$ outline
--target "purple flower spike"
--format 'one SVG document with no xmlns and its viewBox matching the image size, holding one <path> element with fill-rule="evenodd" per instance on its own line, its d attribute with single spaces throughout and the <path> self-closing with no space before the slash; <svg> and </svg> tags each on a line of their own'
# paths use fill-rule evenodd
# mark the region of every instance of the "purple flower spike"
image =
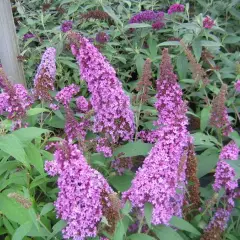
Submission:
<svg viewBox="0 0 240 240">
<path fill-rule="evenodd" d="M 27 40 L 31 38 L 34 38 L 36 36 L 32 33 L 26 33 L 25 35 L 24 33 L 23 40 Z"/>
<path fill-rule="evenodd" d="M 71 21 L 64 21 L 61 26 L 61 31 L 65 33 L 71 30 L 73 25 L 73 22 Z"/>
<path fill-rule="evenodd" d="M 102 32 L 99 32 L 96 36 L 96 41 L 102 44 L 103 44 L 109 41 L 109 37 L 106 33 Z"/>
<path fill-rule="evenodd" d="M 211 29 L 215 24 L 213 19 L 210 18 L 212 17 L 206 16 L 203 21 L 203 27 L 207 29 Z"/>
<path fill-rule="evenodd" d="M 238 92 L 240 92 L 240 79 L 236 81 L 238 82 L 235 83 L 235 90 Z"/>
<path fill-rule="evenodd" d="M 171 5 L 168 10 L 168 14 L 170 15 L 174 13 L 180 12 L 184 12 L 185 6 L 181 4 L 176 3 L 176 4 Z"/>
</svg>

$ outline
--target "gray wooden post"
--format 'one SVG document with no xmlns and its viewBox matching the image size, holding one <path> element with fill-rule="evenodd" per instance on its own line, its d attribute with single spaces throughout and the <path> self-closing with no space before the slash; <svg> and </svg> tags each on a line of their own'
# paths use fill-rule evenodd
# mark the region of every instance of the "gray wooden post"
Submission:
<svg viewBox="0 0 240 240">
<path fill-rule="evenodd" d="M 22 63 L 18 61 L 17 57 L 19 54 L 19 50 L 17 41 L 16 30 L 12 13 L 12 9 L 10 0 L 0 0 L 0 63 L 1 63 L 3 67 L 5 72 L 10 80 L 14 83 L 21 83 L 25 85 L 25 81 Z"/>
</svg>

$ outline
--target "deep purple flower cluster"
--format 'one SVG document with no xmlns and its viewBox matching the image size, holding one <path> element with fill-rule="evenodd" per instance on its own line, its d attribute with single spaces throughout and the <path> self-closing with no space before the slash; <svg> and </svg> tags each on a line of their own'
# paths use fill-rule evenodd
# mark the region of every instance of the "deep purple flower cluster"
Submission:
<svg viewBox="0 0 240 240">
<path fill-rule="evenodd" d="M 85 38 L 75 34 L 74 36 L 78 38 L 79 45 L 73 41 L 71 46 L 72 52 L 77 58 L 80 68 L 80 74 L 82 79 L 86 80 L 88 85 L 88 89 L 92 95 L 91 98 L 91 104 L 95 113 L 94 125 L 93 128 L 94 132 L 102 133 L 106 136 L 111 138 L 111 141 L 115 143 L 120 140 L 124 140 L 124 141 L 132 139 L 134 132 L 134 118 L 133 113 L 130 108 L 130 101 L 128 96 L 124 92 L 121 83 L 116 76 L 116 73 L 114 69 L 108 62 L 104 56 Z"/>
<path fill-rule="evenodd" d="M 158 11 L 147 10 L 136 14 L 137 15 L 132 16 L 130 20 L 129 21 L 130 24 L 135 23 L 139 23 L 148 22 L 152 23 L 152 28 L 156 30 L 158 30 L 164 27 L 165 25 L 163 21 L 164 19 L 164 12 Z"/>
<path fill-rule="evenodd" d="M 76 104 L 78 111 L 82 112 L 83 113 L 87 112 L 89 109 L 89 105 L 90 105 L 88 101 L 84 96 L 81 96 L 76 99 Z"/>
<path fill-rule="evenodd" d="M 130 25 L 132 23 L 136 23 L 151 22 L 160 21 L 158 20 L 163 20 L 164 16 L 164 12 L 158 11 L 147 10 L 136 14 L 137 15 L 132 16 L 130 20 L 129 21 Z"/>
<path fill-rule="evenodd" d="M 228 202 L 234 204 L 232 199 L 234 190 L 238 187 L 238 181 L 236 178 L 236 174 L 234 169 L 226 162 L 223 160 L 236 160 L 238 159 L 239 149 L 235 142 L 231 141 L 230 143 L 223 147 L 223 148 L 220 154 L 219 161 L 217 164 L 215 176 L 215 181 L 213 185 L 214 191 L 219 192 L 221 188 L 224 188 L 226 192 L 229 197 Z"/>
<path fill-rule="evenodd" d="M 55 62 L 56 54 L 56 49 L 51 47 L 47 48 L 42 57 L 41 62 L 37 70 L 37 72 L 34 79 L 34 89 L 36 97 L 43 100 L 51 100 L 51 96 L 49 94 L 49 90 L 54 90 L 54 84 L 56 73 L 56 66 Z"/>
<path fill-rule="evenodd" d="M 62 90 L 58 92 L 55 98 L 56 100 L 62 104 L 67 107 L 69 104 L 73 96 L 77 94 L 80 90 L 80 89 L 76 84 L 72 84 L 68 86 L 63 88 Z"/>
<path fill-rule="evenodd" d="M 238 92 L 240 92 L 240 80 L 239 78 L 235 84 L 235 90 Z"/>
<path fill-rule="evenodd" d="M 168 14 L 170 15 L 177 12 L 184 12 L 185 6 L 181 4 L 176 3 L 176 4 L 171 5 L 168 10 Z"/>
<path fill-rule="evenodd" d="M 99 32 L 96 36 L 96 41 L 101 44 L 103 44 L 109 41 L 109 35 L 104 32 Z"/>
<path fill-rule="evenodd" d="M 73 22 L 71 21 L 64 21 L 61 26 L 61 31 L 65 33 L 71 30 L 73 26 Z"/>
<path fill-rule="evenodd" d="M 77 145 L 73 145 L 66 141 L 63 142 L 56 144 L 56 150 L 54 154 L 54 161 L 46 161 L 45 168 L 49 175 L 53 176 L 55 175 L 59 175 L 58 182 L 59 193 L 55 205 L 57 212 L 57 216 L 67 222 L 67 226 L 62 230 L 64 238 L 71 238 L 80 240 L 84 240 L 88 237 L 96 237 L 98 224 L 103 216 L 103 207 L 102 203 L 104 194 L 107 195 L 113 192 L 105 179 L 100 173 L 89 166 L 81 151 L 77 147 Z M 111 203 L 104 197 L 104 201 L 110 205 Z"/>
<path fill-rule="evenodd" d="M 186 116 L 187 107 L 185 103 L 182 99 L 182 92 L 180 87 L 177 82 L 177 77 L 173 72 L 170 57 L 166 48 L 163 52 L 162 61 L 160 69 L 161 74 L 158 83 L 157 90 L 158 90 L 156 107 L 159 113 L 159 119 L 157 122 L 158 128 L 154 133 L 154 139 L 151 141 L 156 141 L 155 145 L 151 150 L 148 156 L 144 161 L 143 166 L 139 168 L 129 190 L 123 193 L 123 199 L 129 199 L 132 203 L 133 207 L 137 207 L 143 210 L 144 204 L 150 202 L 153 206 L 152 224 L 168 224 L 173 215 L 181 216 L 184 195 L 185 173 L 186 163 L 185 148 L 187 145 L 189 138 L 187 127 L 188 122 Z"/>
<path fill-rule="evenodd" d="M 27 40 L 31 38 L 34 38 L 36 36 L 32 33 L 26 33 L 25 35 L 24 33 L 23 40 Z"/>
<path fill-rule="evenodd" d="M 215 24 L 213 19 L 210 18 L 212 17 L 206 16 L 203 21 L 203 27 L 207 29 L 211 29 Z"/>
</svg>

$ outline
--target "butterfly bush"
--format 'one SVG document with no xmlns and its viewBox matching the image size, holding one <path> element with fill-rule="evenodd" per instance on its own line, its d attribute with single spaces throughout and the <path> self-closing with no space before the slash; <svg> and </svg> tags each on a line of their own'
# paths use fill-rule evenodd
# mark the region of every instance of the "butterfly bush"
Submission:
<svg viewBox="0 0 240 240">
<path fill-rule="evenodd" d="M 90 105 L 88 101 L 85 97 L 81 96 L 76 99 L 76 104 L 77 108 L 79 111 L 84 113 L 88 111 L 90 107 L 89 105 Z"/>
<path fill-rule="evenodd" d="M 110 136 L 112 142 L 116 142 L 120 140 L 126 141 L 132 139 L 134 132 L 134 118 L 132 110 L 130 108 L 130 101 L 128 96 L 124 92 L 121 83 L 116 76 L 116 73 L 114 69 L 109 63 L 105 57 L 100 53 L 98 49 L 91 44 L 88 39 L 75 34 L 74 36 L 76 40 L 71 43 L 72 53 L 76 56 L 80 69 L 80 77 L 86 81 L 88 85 L 88 89 L 91 94 L 91 104 L 95 113 L 94 125 L 93 128 L 94 132 L 101 133 L 109 138 Z"/>
<path fill-rule="evenodd" d="M 186 128 L 188 122 L 186 116 L 187 107 L 185 103 L 182 99 L 182 92 L 177 82 L 177 78 L 173 71 L 170 58 L 168 54 L 168 50 L 164 48 L 162 55 L 162 62 L 160 68 L 161 74 L 157 84 L 157 98 L 156 107 L 159 114 L 159 118 L 157 122 L 158 130 L 149 134 L 149 138 L 156 142 L 143 164 L 137 171 L 136 175 L 129 190 L 123 193 L 123 199 L 131 201 L 133 206 L 143 210 L 144 204 L 148 202 L 153 205 L 152 224 L 169 224 L 169 221 L 173 215 L 181 216 L 184 193 L 185 173 L 186 163 L 185 165 L 186 155 L 185 149 L 187 146 L 189 135 Z"/>
<path fill-rule="evenodd" d="M 89 237 L 95 237 L 97 234 L 97 227 L 103 216 L 104 208 L 110 207 L 111 203 L 107 196 L 113 193 L 113 191 L 100 173 L 89 166 L 81 151 L 78 149 L 76 144 L 72 144 L 66 141 L 64 141 L 55 145 L 56 149 L 53 161 L 46 161 L 45 165 L 45 169 L 50 176 L 59 175 L 57 183 L 59 190 L 58 196 L 55 205 L 58 217 L 66 221 L 67 225 L 62 231 L 64 239 L 72 238 L 78 240 L 83 240 Z"/>
<path fill-rule="evenodd" d="M 73 84 L 72 84 L 68 86 L 63 88 L 62 90 L 57 93 L 55 99 L 59 102 L 65 106 L 68 106 L 73 96 L 77 94 L 80 90 L 80 89 L 77 85 Z"/>
<path fill-rule="evenodd" d="M 207 29 L 211 29 L 215 24 L 213 19 L 210 18 L 212 17 L 206 16 L 203 21 L 203 27 Z"/>
<path fill-rule="evenodd" d="M 65 33 L 71 30 L 73 25 L 73 22 L 71 21 L 64 21 L 61 26 L 61 31 Z"/>
<path fill-rule="evenodd" d="M 20 120 L 24 118 L 26 114 L 27 109 L 29 108 L 32 103 L 32 99 L 25 88 L 22 84 L 13 84 L 9 81 L 2 68 L 0 68 L 0 86 L 4 92 L 2 93 L 1 94 L 1 103 L 0 110 L 2 113 L 6 111 L 8 114 L 8 118 L 14 120 Z"/>
<path fill-rule="evenodd" d="M 158 20 L 163 20 L 164 16 L 164 12 L 158 11 L 147 10 L 136 14 L 137 15 L 132 16 L 130 20 L 129 21 L 130 24 L 135 23 L 151 22 L 160 21 Z"/>
<path fill-rule="evenodd" d="M 109 35 L 104 32 L 99 32 L 96 36 L 96 41 L 101 44 L 103 44 L 109 41 Z"/>
<path fill-rule="evenodd" d="M 238 179 L 236 179 L 236 177 L 235 170 L 226 162 L 223 160 L 238 160 L 239 149 L 235 142 L 231 141 L 230 143 L 223 147 L 223 148 L 220 154 L 218 163 L 217 164 L 215 176 L 215 181 L 213 185 L 214 191 L 219 192 L 221 188 L 224 188 L 226 192 L 229 196 L 228 202 L 234 205 L 233 198 L 232 200 L 233 195 L 233 191 L 238 187 Z"/>
<path fill-rule="evenodd" d="M 185 6 L 181 4 L 176 3 L 176 4 L 171 5 L 168 10 L 168 14 L 170 15 L 174 13 L 180 12 L 184 12 Z"/>
<path fill-rule="evenodd" d="M 39 99 L 49 101 L 51 101 L 52 97 L 49 93 L 50 90 L 54 91 L 54 84 L 56 73 L 56 63 L 55 65 L 56 57 L 56 49 L 51 47 L 47 48 L 42 57 L 41 62 L 37 70 L 37 72 L 34 79 L 34 86 L 35 96 Z"/>
</svg>

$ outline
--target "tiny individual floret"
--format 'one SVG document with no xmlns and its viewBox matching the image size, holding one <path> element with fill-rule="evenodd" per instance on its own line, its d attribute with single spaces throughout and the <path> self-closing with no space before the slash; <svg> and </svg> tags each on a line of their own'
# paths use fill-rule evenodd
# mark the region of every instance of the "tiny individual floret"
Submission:
<svg viewBox="0 0 240 240">
<path fill-rule="evenodd" d="M 212 17 L 206 16 L 203 21 L 203 27 L 207 29 L 211 29 L 215 24 L 213 19 L 210 18 Z"/>
<path fill-rule="evenodd" d="M 65 33 L 71 30 L 73 26 L 73 22 L 71 21 L 64 21 L 61 26 L 61 31 Z"/>
<path fill-rule="evenodd" d="M 76 84 L 72 84 L 68 86 L 63 88 L 60 92 L 58 92 L 55 98 L 56 100 L 65 106 L 68 106 L 70 102 L 74 95 L 76 95 L 80 90 L 80 86 L 79 88 Z"/>
<path fill-rule="evenodd" d="M 171 5 L 168 10 L 168 14 L 170 15 L 174 13 L 180 12 L 184 12 L 185 6 L 181 4 L 176 3 L 176 4 Z"/>
<path fill-rule="evenodd" d="M 236 81 L 238 82 L 235 83 L 235 90 L 238 92 L 240 92 L 240 79 Z"/>
</svg>

